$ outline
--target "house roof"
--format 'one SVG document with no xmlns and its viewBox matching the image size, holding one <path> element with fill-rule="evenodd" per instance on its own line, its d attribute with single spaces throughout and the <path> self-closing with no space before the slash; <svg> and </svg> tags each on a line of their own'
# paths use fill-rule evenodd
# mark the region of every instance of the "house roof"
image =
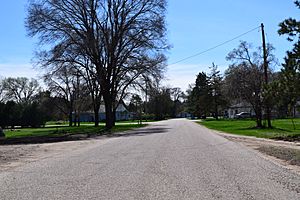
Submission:
<svg viewBox="0 0 300 200">
<path fill-rule="evenodd" d="M 129 112 L 125 106 L 123 102 L 120 102 L 120 103 L 117 108 L 116 111 L 117 112 Z M 99 113 L 105 113 L 105 105 L 102 104 L 101 106 L 100 104 Z M 82 111 L 81 114 L 87 114 L 94 113 L 94 111 L 92 110 L 88 110 L 86 111 Z"/>
<path fill-rule="evenodd" d="M 252 107 L 249 103 L 245 102 L 242 102 L 235 104 L 228 107 L 233 109 L 236 108 L 247 108 Z"/>
<path fill-rule="evenodd" d="M 120 103 L 117 108 L 116 111 L 117 112 L 126 112 L 127 110 L 123 104 L 121 103 Z M 105 113 L 105 105 L 100 105 L 99 113 Z"/>
</svg>

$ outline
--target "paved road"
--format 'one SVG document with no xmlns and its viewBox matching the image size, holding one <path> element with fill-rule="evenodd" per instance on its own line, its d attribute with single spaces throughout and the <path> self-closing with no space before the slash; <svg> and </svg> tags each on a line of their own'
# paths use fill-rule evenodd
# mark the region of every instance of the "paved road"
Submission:
<svg viewBox="0 0 300 200">
<path fill-rule="evenodd" d="M 92 199 L 99 200 L 120 199 L 124 200 L 131 199 L 165 199 L 176 200 L 193 199 L 197 200 L 202 199 L 260 199 L 264 200 L 277 199 L 284 199 L 289 200 L 300 199 L 300 176 L 293 173 L 260 157 L 259 154 L 239 144 L 229 141 L 190 121 L 184 120 L 170 120 L 157 123 L 144 129 L 126 134 L 120 137 L 108 139 L 98 143 L 94 143 L 81 149 L 28 164 L 18 168 L 12 172 L 0 173 L 0 199 L 23 199 L 27 200 L 50 199 Z"/>
</svg>

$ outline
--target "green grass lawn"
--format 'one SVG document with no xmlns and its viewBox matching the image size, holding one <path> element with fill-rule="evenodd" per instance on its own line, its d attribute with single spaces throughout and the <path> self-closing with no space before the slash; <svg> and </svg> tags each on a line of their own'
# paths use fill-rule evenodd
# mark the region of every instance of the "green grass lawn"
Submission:
<svg viewBox="0 0 300 200">
<path fill-rule="evenodd" d="M 45 126 L 48 127 L 52 127 L 50 128 L 54 127 L 63 126 L 68 126 L 69 124 L 69 122 L 67 121 L 51 121 L 47 122 Z M 126 121 L 117 121 L 116 124 L 136 124 L 140 122 L 137 120 L 128 120 Z M 86 125 L 93 126 L 94 126 L 94 122 L 82 122 L 79 124 L 83 125 L 88 126 Z M 147 122 L 154 122 L 157 120 L 142 120 L 142 123 Z M 105 123 L 104 122 L 100 122 L 99 125 L 103 125 L 104 127 Z"/>
<path fill-rule="evenodd" d="M 116 123 L 122 123 L 120 124 L 127 123 L 139 123 L 139 120 L 129 120 L 125 121 L 119 121 Z M 142 123 L 147 122 L 157 122 L 157 120 L 142 120 Z"/>
<path fill-rule="evenodd" d="M 69 122 L 67 121 L 50 121 L 46 123 L 45 126 L 47 127 L 51 127 L 64 126 L 68 126 L 69 124 Z M 93 126 L 94 124 L 94 122 L 83 122 L 79 123 L 82 125 L 86 125 Z M 100 122 L 99 125 L 104 125 L 104 123 L 102 122 Z"/>
<path fill-rule="evenodd" d="M 219 120 L 207 119 L 209 120 L 205 120 L 198 122 L 201 124 L 207 127 L 208 128 L 224 132 L 240 135 L 253 136 L 263 138 L 278 138 L 299 137 L 300 135 L 300 119 L 294 119 L 294 123 L 295 123 L 296 128 L 295 130 L 291 119 L 281 119 L 273 120 L 272 122 L 273 128 L 271 129 L 263 128 L 265 129 L 259 129 L 255 128 L 256 124 L 254 120 L 227 120 L 223 119 Z"/>
<path fill-rule="evenodd" d="M 59 125 L 59 126 L 50 125 L 45 127 L 46 128 L 26 128 L 14 129 L 12 130 L 8 129 L 4 130 L 5 136 L 5 138 L 10 139 L 14 138 L 31 137 L 58 137 L 67 135 L 82 134 L 98 134 L 100 135 L 105 133 L 105 128 L 104 124 L 102 124 L 98 127 L 91 126 L 91 124 L 83 124 L 79 127 L 71 127 Z M 111 130 L 111 132 L 115 132 L 124 131 L 128 130 L 145 126 L 146 125 L 130 124 L 131 123 L 123 124 L 119 124 L 117 123 L 115 127 Z"/>
</svg>

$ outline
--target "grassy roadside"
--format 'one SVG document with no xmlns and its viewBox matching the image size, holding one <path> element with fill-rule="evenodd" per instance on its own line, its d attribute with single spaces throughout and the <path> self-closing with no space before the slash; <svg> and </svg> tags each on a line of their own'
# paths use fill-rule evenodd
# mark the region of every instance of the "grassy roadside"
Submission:
<svg viewBox="0 0 300 200">
<path fill-rule="evenodd" d="M 299 141 L 300 139 L 300 119 L 294 119 L 294 123 L 296 127 L 295 130 L 291 119 L 280 119 L 272 121 L 273 129 L 259 129 L 255 128 L 256 123 L 252 120 L 230 120 L 220 119 L 222 120 L 206 119 L 208 120 L 199 121 L 198 123 L 207 127 L 208 128 L 224 132 L 233 134 L 240 135 L 252 136 L 262 138 L 278 139 L 294 141 L 296 140 Z"/>
<path fill-rule="evenodd" d="M 8 130 L 4 130 L 6 138 L 7 139 L 15 138 L 30 137 L 51 137 L 49 136 L 56 137 L 61 136 L 69 134 L 83 134 L 96 133 L 100 132 L 105 129 L 102 126 L 98 127 L 93 127 L 85 126 L 77 127 L 57 126 L 59 127 L 55 127 L 35 128 L 27 128 Z"/>
<path fill-rule="evenodd" d="M 64 126 L 68 126 L 69 124 L 69 122 L 67 121 L 50 121 L 45 124 L 45 127 L 53 127 Z M 128 120 L 124 121 L 117 121 L 116 124 L 137 124 L 141 121 L 137 120 Z M 84 126 L 94 126 L 94 122 L 81 122 L 80 124 Z M 155 122 L 158 120 L 142 120 L 142 123 L 149 122 Z M 100 122 L 99 124 L 100 126 L 104 126 L 105 124 L 104 122 Z"/>
<path fill-rule="evenodd" d="M 47 142 L 48 140 L 55 141 L 63 140 L 78 139 L 84 138 L 96 135 L 103 135 L 108 133 L 112 133 L 125 131 L 146 126 L 145 124 L 140 125 L 138 124 L 129 124 L 131 123 L 123 124 L 117 124 L 111 131 L 107 132 L 104 125 L 101 124 L 99 127 L 95 127 L 88 124 L 84 124 L 79 127 L 58 126 L 54 126 L 42 128 L 26 128 L 14 129 L 12 130 L 8 129 L 4 130 L 5 135 L 4 144 L 5 141 L 12 142 L 16 141 L 21 143 L 23 141 L 27 143 L 43 141 Z M 76 136 L 78 137 L 73 137 Z"/>
</svg>

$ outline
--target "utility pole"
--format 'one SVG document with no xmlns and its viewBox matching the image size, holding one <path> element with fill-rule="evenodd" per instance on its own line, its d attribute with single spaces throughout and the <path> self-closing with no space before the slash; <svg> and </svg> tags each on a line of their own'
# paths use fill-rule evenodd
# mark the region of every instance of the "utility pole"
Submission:
<svg viewBox="0 0 300 200">
<path fill-rule="evenodd" d="M 267 50 L 266 46 L 265 37 L 264 24 L 262 23 L 261 22 L 262 39 L 263 50 L 263 54 L 264 64 L 263 63 L 264 68 L 264 72 L 265 86 L 267 87 L 269 83 L 268 76 L 268 67 L 267 54 Z M 267 99 L 265 101 L 266 111 L 266 115 L 268 126 L 268 128 L 272 128 L 271 119 L 271 114 L 269 104 L 269 97 L 267 97 Z"/>
</svg>

